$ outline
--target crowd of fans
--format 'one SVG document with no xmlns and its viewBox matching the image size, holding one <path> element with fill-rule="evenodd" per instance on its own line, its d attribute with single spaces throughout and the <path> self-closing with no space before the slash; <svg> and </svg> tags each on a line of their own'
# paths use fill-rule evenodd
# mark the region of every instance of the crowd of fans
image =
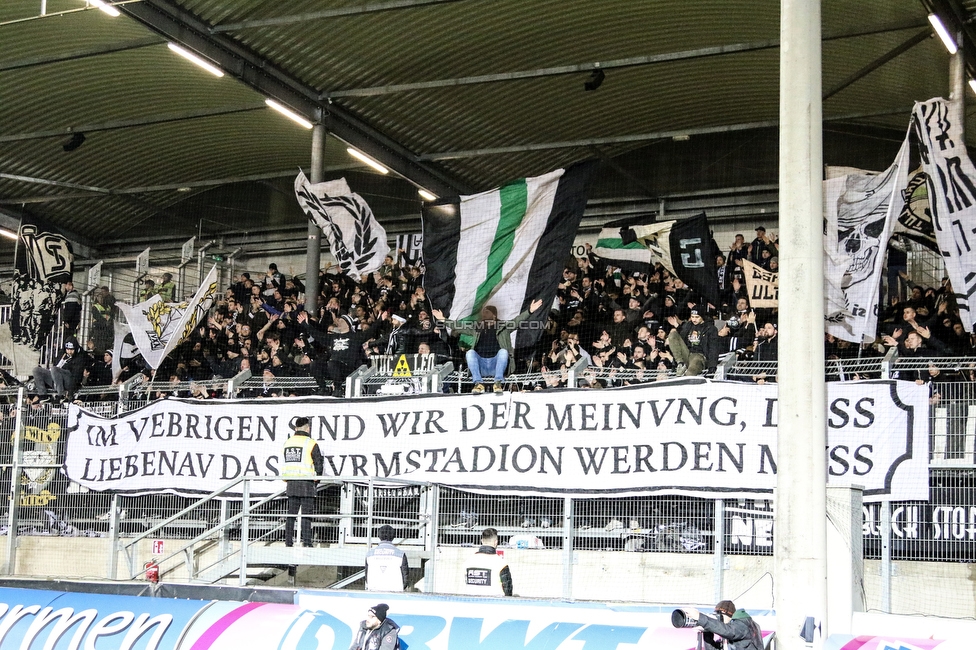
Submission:
<svg viewBox="0 0 976 650">
<path fill-rule="evenodd" d="M 157 382 L 185 383 L 231 378 L 246 370 L 262 380 L 260 388 L 248 389 L 243 395 L 272 397 L 285 393 L 280 377 L 314 377 L 318 394 L 337 394 L 347 376 L 372 355 L 433 354 L 442 360 L 453 360 L 456 368 L 466 368 L 464 342 L 442 324 L 424 289 L 424 268 L 399 255 L 402 265 L 389 255 L 381 268 L 358 282 L 328 264 L 319 279 L 320 290 L 313 307 L 299 278 L 285 277 L 273 263 L 261 277 L 243 272 L 216 303 L 209 317 L 152 372 L 130 345 L 122 345 L 123 357 L 114 364 L 116 301 L 106 286 L 93 292 L 88 340 L 71 354 L 85 358 L 83 372 L 61 379 L 67 394 L 81 385 L 107 387 L 141 373 Z M 661 265 L 642 271 L 624 272 L 595 255 L 588 245 L 585 257 L 568 257 L 545 328 L 532 345 L 516 347 L 509 368 L 519 374 L 532 373 L 543 379 L 518 388 L 533 389 L 565 385 L 569 368 L 584 358 L 588 367 L 603 370 L 582 375 L 578 385 L 593 388 L 653 381 L 673 376 L 712 374 L 724 356 L 735 351 L 739 360 L 778 361 L 777 309 L 752 309 L 743 276 L 743 259 L 772 271 L 778 270 L 778 243 L 759 226 L 751 243 L 738 234 L 727 251 L 715 255 L 715 270 L 719 288 L 719 304 L 708 303 Z M 877 341 L 858 345 L 826 335 L 827 359 L 882 357 L 889 347 L 898 347 L 901 357 L 976 356 L 975 339 L 963 330 L 948 282 L 936 288 L 917 287 L 903 270 L 889 284 Z M 67 341 L 72 339 L 82 318 L 80 297 L 69 283 L 62 316 Z M 171 301 L 177 288 L 167 273 L 158 285 L 148 279 L 140 296 L 143 301 L 156 294 Z M 776 374 L 760 371 L 741 379 L 761 383 L 774 380 Z M 918 381 L 930 381 L 941 374 L 934 369 L 913 374 Z M 191 385 L 187 394 L 207 398 L 213 390 Z"/>
</svg>

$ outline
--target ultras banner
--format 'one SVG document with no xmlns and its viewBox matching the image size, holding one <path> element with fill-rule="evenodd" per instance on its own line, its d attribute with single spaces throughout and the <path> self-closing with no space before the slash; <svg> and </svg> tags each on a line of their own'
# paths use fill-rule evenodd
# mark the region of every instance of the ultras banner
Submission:
<svg viewBox="0 0 976 650">
<path fill-rule="evenodd" d="M 599 391 L 546 391 L 473 397 L 469 395 L 346 400 L 320 399 L 287 399 L 223 402 L 167 399 L 110 420 L 70 406 L 66 465 L 69 478 L 90 489 L 140 493 L 168 490 L 179 493 L 213 492 L 239 476 L 277 476 L 281 467 L 280 452 L 296 416 L 312 419 L 312 436 L 321 444 L 326 476 L 397 478 L 457 487 L 517 493 L 588 495 L 658 493 L 679 493 L 703 496 L 737 496 L 772 492 L 776 476 L 777 387 L 690 379 Z M 827 460 L 830 485 L 864 485 L 866 499 L 927 499 L 928 389 L 907 381 L 829 383 Z M 255 482 L 251 494 L 266 494 L 281 487 L 278 481 Z"/>
</svg>

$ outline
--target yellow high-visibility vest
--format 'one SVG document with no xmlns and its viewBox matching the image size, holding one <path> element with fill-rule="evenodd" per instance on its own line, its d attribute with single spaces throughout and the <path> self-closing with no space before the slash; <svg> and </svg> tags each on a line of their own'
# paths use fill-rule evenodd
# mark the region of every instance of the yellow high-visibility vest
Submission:
<svg viewBox="0 0 976 650">
<path fill-rule="evenodd" d="M 312 457 L 312 451 L 317 443 L 308 435 L 293 435 L 285 441 L 283 455 L 282 478 L 312 478 L 316 476 L 315 466 Z"/>
</svg>

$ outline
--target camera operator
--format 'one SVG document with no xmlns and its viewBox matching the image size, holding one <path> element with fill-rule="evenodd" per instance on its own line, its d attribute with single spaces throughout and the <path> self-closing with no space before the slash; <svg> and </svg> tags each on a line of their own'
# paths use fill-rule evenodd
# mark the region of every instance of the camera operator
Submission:
<svg viewBox="0 0 976 650">
<path fill-rule="evenodd" d="M 727 641 L 729 650 L 764 650 L 762 633 L 757 623 L 743 610 L 737 610 L 734 604 L 728 600 L 723 600 L 715 606 L 715 617 L 700 614 L 697 610 L 684 609 L 689 616 L 697 619 L 700 629 L 704 631 L 703 638 L 706 645 L 711 648 L 721 649 L 723 645 L 721 640 L 714 637 L 718 635 Z"/>
</svg>

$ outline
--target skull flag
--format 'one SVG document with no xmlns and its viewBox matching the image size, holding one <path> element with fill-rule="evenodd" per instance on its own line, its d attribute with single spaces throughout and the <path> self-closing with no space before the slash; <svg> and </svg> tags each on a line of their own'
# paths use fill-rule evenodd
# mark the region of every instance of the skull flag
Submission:
<svg viewBox="0 0 976 650">
<path fill-rule="evenodd" d="M 54 228 L 34 218 L 25 216 L 19 229 L 15 265 L 13 300 L 10 328 L 13 343 L 26 346 L 33 350 L 39 350 L 50 332 L 63 297 L 62 284 L 70 280 L 73 272 L 73 255 L 70 242 Z"/>
<path fill-rule="evenodd" d="M 860 344 L 866 340 L 873 340 L 877 328 L 880 281 L 885 259 L 886 247 L 905 204 L 904 189 L 908 183 L 910 149 L 907 137 L 894 163 L 882 173 L 853 172 L 824 181 L 825 315 L 827 332 L 840 339 Z"/>
</svg>

